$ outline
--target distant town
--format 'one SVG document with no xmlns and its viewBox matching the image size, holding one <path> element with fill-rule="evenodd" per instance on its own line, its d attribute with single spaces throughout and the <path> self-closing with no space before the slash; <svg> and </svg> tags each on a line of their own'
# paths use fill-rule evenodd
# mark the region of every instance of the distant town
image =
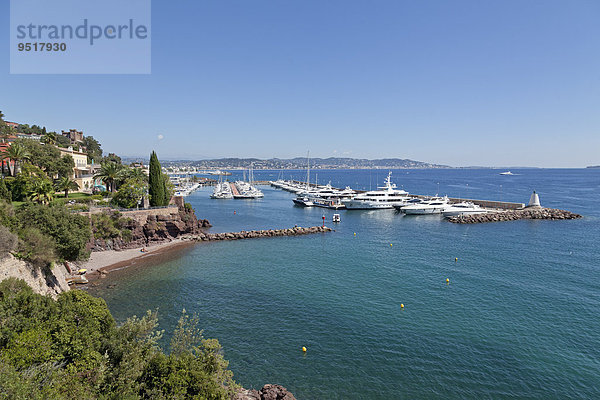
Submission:
<svg viewBox="0 0 600 400">
<path fill-rule="evenodd" d="M 284 159 L 274 158 L 265 160 L 256 158 L 226 158 L 194 161 L 190 160 L 180 160 L 162 161 L 161 164 L 168 170 L 189 170 L 196 171 L 220 169 L 247 169 L 251 167 L 256 170 L 289 169 L 304 169 L 310 161 L 310 169 L 367 169 L 426 168 L 452 168 L 445 165 L 441 165 L 406 159 L 395 158 L 370 160 L 366 159 L 344 158 L 314 158 L 298 157 L 291 159 Z M 129 162 L 142 162 L 146 164 L 147 160 L 140 158 L 130 158 L 124 157 L 123 160 Z"/>
</svg>

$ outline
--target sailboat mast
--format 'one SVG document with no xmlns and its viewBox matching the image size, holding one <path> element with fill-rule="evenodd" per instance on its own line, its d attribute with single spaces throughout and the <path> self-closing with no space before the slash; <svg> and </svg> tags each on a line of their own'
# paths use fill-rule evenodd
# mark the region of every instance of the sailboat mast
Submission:
<svg viewBox="0 0 600 400">
<path fill-rule="evenodd" d="M 306 190 L 309 191 L 310 187 L 310 165 L 309 150 L 307 153 L 307 169 Z"/>
</svg>

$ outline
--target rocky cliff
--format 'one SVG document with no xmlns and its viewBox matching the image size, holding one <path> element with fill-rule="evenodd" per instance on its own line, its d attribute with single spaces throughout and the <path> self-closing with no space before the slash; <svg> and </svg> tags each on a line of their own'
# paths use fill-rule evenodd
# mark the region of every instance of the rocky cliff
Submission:
<svg viewBox="0 0 600 400">
<path fill-rule="evenodd" d="M 60 264 L 56 264 L 48 270 L 37 268 L 27 262 L 15 258 L 12 254 L 8 254 L 4 258 L 0 259 L 0 281 L 12 277 L 22 279 L 37 293 L 44 295 L 49 295 L 55 298 L 60 293 L 69 290 L 66 280 L 67 272 L 64 266 Z"/>
<path fill-rule="evenodd" d="M 176 208 L 155 210 L 141 210 L 132 212 L 132 216 L 122 212 L 123 217 L 127 219 L 122 230 L 130 232 L 130 234 L 112 238 L 101 238 L 96 235 L 98 227 L 93 226 L 94 236 L 88 245 L 88 249 L 92 251 L 115 250 L 119 250 L 143 247 L 153 243 L 168 241 L 184 235 L 197 235 L 202 233 L 202 229 L 211 226 L 208 220 L 197 218 L 193 209 L 190 207 L 181 206 Z"/>
</svg>

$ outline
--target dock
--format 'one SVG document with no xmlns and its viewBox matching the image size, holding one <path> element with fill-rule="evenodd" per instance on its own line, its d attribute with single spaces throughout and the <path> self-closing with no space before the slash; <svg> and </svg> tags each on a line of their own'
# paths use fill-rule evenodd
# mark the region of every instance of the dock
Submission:
<svg viewBox="0 0 600 400">
<path fill-rule="evenodd" d="M 229 182 L 230 188 L 231 186 L 232 193 L 234 197 L 236 196 L 240 196 L 240 194 L 235 183 L 231 182 Z"/>
</svg>

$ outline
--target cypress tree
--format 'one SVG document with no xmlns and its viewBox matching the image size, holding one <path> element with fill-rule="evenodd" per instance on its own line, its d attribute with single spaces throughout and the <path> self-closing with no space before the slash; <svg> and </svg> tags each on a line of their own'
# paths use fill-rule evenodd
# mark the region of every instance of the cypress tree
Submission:
<svg viewBox="0 0 600 400">
<path fill-rule="evenodd" d="M 153 150 L 150 157 L 149 172 L 149 184 L 150 206 L 164 206 L 165 196 L 165 187 L 164 183 L 160 164 L 156 154 Z"/>
</svg>

